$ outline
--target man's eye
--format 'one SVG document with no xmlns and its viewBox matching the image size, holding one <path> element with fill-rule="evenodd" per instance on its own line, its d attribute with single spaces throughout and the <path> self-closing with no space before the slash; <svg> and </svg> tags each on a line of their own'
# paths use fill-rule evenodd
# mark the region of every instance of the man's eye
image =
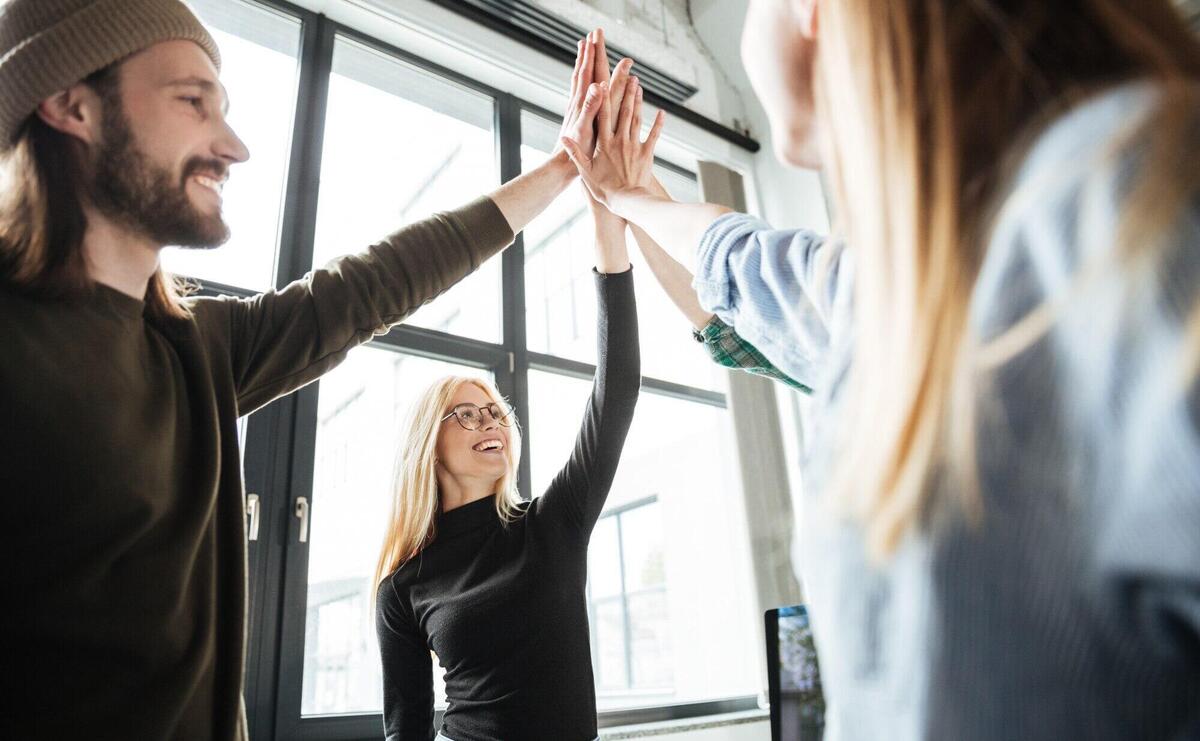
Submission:
<svg viewBox="0 0 1200 741">
<path fill-rule="evenodd" d="M 185 96 L 179 99 L 188 103 L 197 109 L 201 108 L 203 103 L 203 99 L 199 97 L 189 97 Z"/>
</svg>

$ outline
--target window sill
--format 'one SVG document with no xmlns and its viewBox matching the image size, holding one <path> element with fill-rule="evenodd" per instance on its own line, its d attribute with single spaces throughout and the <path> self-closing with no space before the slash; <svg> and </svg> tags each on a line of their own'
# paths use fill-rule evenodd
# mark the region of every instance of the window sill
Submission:
<svg viewBox="0 0 1200 741">
<path fill-rule="evenodd" d="M 761 722 L 769 720 L 769 711 L 760 709 L 693 718 L 622 726 L 602 729 L 600 733 L 600 741 L 616 741 L 620 739 L 642 738 L 729 726 Z"/>
</svg>

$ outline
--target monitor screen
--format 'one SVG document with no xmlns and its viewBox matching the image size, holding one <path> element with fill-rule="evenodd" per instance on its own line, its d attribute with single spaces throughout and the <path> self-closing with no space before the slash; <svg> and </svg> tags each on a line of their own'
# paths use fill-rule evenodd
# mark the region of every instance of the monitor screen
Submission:
<svg viewBox="0 0 1200 741">
<path fill-rule="evenodd" d="M 770 609 L 766 614 L 767 663 L 769 676 L 769 694 L 772 736 L 773 741 L 821 741 L 824 729 L 825 705 L 820 676 L 818 660 L 808 613 L 803 605 Z"/>
</svg>

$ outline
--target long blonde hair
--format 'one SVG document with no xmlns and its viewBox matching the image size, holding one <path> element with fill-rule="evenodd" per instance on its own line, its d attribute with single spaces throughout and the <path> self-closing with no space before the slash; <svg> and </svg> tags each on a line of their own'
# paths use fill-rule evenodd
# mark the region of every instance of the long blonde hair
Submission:
<svg viewBox="0 0 1200 741">
<path fill-rule="evenodd" d="M 493 402 L 505 404 L 503 397 L 491 383 L 478 377 L 446 376 L 432 383 L 415 403 L 410 414 L 395 464 L 393 492 L 387 527 L 377 564 L 373 583 L 377 589 L 382 580 L 418 554 L 433 541 L 440 500 L 436 471 L 437 443 L 441 422 L 459 388 L 465 384 L 477 385 Z M 495 503 L 498 518 L 506 522 L 515 518 L 521 500 L 517 487 L 517 472 L 521 454 L 521 435 L 515 416 L 509 431 L 509 442 L 505 449 L 507 466 L 505 475 L 497 482 Z"/>
<path fill-rule="evenodd" d="M 832 171 L 840 232 L 855 251 L 855 343 L 840 457 L 832 491 L 840 501 L 849 502 L 866 525 L 868 547 L 877 558 L 887 555 L 932 512 L 952 503 L 977 516 L 980 502 L 974 476 L 972 391 L 978 365 L 967 330 L 968 306 L 984 255 L 988 228 L 1011 161 L 1041 127 L 1092 93 L 1139 77 L 1156 81 L 1162 90 L 1161 105 L 1136 134 L 1150 142 L 1142 177 L 1122 208 L 1121 249 L 1154 249 L 1200 185 L 1200 152 L 1196 147 L 1200 47 L 1168 0 L 833 0 L 821 4 L 816 95 L 831 125 Z M 1192 317 L 1190 339 L 1200 347 L 1200 312 Z M 938 486 L 944 476 L 957 477 L 957 486 Z"/>
</svg>

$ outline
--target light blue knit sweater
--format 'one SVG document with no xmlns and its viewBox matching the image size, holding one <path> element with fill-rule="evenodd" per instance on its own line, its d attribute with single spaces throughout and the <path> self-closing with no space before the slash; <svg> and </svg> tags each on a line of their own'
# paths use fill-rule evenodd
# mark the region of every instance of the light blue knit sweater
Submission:
<svg viewBox="0 0 1200 741">
<path fill-rule="evenodd" d="M 1114 141 L 1155 102 L 1155 89 L 1144 84 L 1121 87 L 1084 104 L 1051 126 L 1031 148 L 993 235 L 972 301 L 972 328 L 990 339 L 1047 300 L 1064 300 L 1054 329 L 995 373 L 982 391 L 977 434 L 985 516 L 979 529 L 959 524 L 911 535 L 885 567 L 869 565 L 860 526 L 834 513 L 822 490 L 834 461 L 841 384 L 848 366 L 853 313 L 853 252 L 808 232 L 778 231 L 746 215 L 726 215 L 711 226 L 701 244 L 695 286 L 703 302 L 789 375 L 816 388 L 814 428 L 806 460 L 795 552 L 811 607 L 828 702 L 828 740 L 1200 739 L 1200 382 L 1184 373 L 1184 321 L 1200 300 L 1200 201 L 1186 214 L 1163 261 L 1147 269 L 1111 268 L 1121 190 L 1136 178 L 1136 156 L 1111 157 Z M 1081 281 L 1082 266 L 1095 260 L 1111 266 Z"/>
</svg>

